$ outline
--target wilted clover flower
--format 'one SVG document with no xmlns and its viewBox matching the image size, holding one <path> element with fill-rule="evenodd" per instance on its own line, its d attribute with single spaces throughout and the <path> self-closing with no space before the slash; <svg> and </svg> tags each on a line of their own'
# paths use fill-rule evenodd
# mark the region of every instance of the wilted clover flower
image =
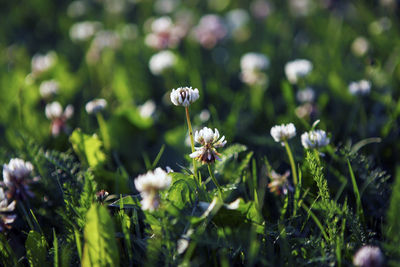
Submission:
<svg viewBox="0 0 400 267">
<path fill-rule="evenodd" d="M 367 80 L 361 80 L 357 82 L 351 82 L 348 87 L 351 94 L 354 95 L 364 95 L 369 94 L 369 93 L 371 89 L 371 82 Z"/>
<path fill-rule="evenodd" d="M 66 123 L 69 118 L 71 118 L 74 112 L 74 109 L 72 105 L 68 105 L 65 109 L 64 112 L 61 105 L 59 102 L 56 101 L 46 105 L 45 109 L 45 113 L 46 117 L 52 121 L 51 128 L 51 132 L 53 136 L 57 136 L 59 135 L 61 131 L 67 132 L 67 127 Z"/>
<path fill-rule="evenodd" d="M 0 232 L 2 232 L 6 229 L 10 228 L 9 224 L 13 223 L 16 218 L 16 214 L 9 214 L 14 211 L 16 203 L 16 201 L 15 200 L 10 203 L 9 202 L 4 193 L 4 189 L 0 187 Z"/>
<path fill-rule="evenodd" d="M 317 148 L 317 149 L 328 145 L 330 141 L 330 137 L 327 137 L 326 132 L 322 130 L 311 130 L 313 131 L 306 132 L 301 135 L 301 142 L 304 148 L 308 149 Z"/>
<path fill-rule="evenodd" d="M 250 85 L 261 84 L 261 85 L 265 83 L 267 78 L 263 71 L 269 67 L 269 61 L 268 57 L 263 54 L 259 53 L 255 53 L 251 52 L 246 54 L 242 56 L 240 63 L 241 69 L 240 77 L 243 82 Z"/>
<path fill-rule="evenodd" d="M 270 190 L 270 192 L 273 192 L 279 195 L 283 193 L 285 196 L 289 191 L 293 191 L 293 187 L 289 184 L 288 179 L 287 179 L 290 174 L 290 171 L 287 171 L 283 174 L 279 174 L 272 170 L 272 171 L 268 173 L 268 177 L 272 180 L 271 181 L 268 185 L 268 187 Z"/>
<path fill-rule="evenodd" d="M 100 111 L 105 109 L 107 105 L 107 101 L 105 99 L 99 98 L 100 99 L 95 99 L 91 101 L 88 102 L 85 106 L 85 110 L 86 110 L 88 114 L 94 114 Z"/>
<path fill-rule="evenodd" d="M 157 168 L 153 171 L 148 171 L 146 174 L 140 175 L 134 181 L 136 189 L 139 191 L 142 198 L 141 204 L 143 210 L 153 211 L 158 208 L 160 201 L 158 191 L 166 189 L 171 185 L 171 178 L 162 168 Z"/>
<path fill-rule="evenodd" d="M 199 98 L 199 92 L 197 88 L 193 89 L 191 88 L 193 87 L 181 87 L 177 89 L 173 89 L 170 95 L 171 102 L 175 105 L 178 106 L 182 106 L 186 107 L 193 103 L 194 102 Z"/>
<path fill-rule="evenodd" d="M 150 59 L 149 64 L 149 68 L 153 75 L 159 75 L 161 74 L 165 71 L 172 68 L 176 63 L 177 61 L 175 54 L 170 51 L 162 51 L 158 53 L 153 55 Z"/>
<path fill-rule="evenodd" d="M 25 199 L 28 197 L 33 197 L 33 193 L 29 189 L 28 185 L 32 180 L 28 179 L 31 174 L 33 170 L 33 165 L 29 162 L 25 162 L 24 160 L 17 158 L 12 158 L 8 164 L 3 164 L 3 182 L 7 189 L 7 195 L 9 199 L 15 198 L 20 199 Z"/>
<path fill-rule="evenodd" d="M 290 139 L 296 135 L 296 129 L 293 123 L 291 123 L 284 125 L 286 124 L 277 125 L 271 128 L 270 133 L 273 138 L 276 142 L 283 142 L 288 140 L 289 139 Z"/>
<path fill-rule="evenodd" d="M 293 84 L 297 83 L 299 78 L 303 77 L 310 73 L 313 68 L 313 67 L 312 63 L 308 60 L 304 59 L 298 59 L 293 61 L 286 63 L 285 68 L 285 73 L 289 82 Z"/>
<path fill-rule="evenodd" d="M 353 264 L 356 266 L 361 267 L 378 267 L 383 266 L 383 262 L 384 260 L 383 255 L 379 247 L 371 246 L 364 246 L 358 250 L 354 256 L 353 260 Z"/>
<path fill-rule="evenodd" d="M 49 80 L 47 81 L 43 81 L 40 85 L 39 90 L 41 97 L 47 99 L 56 94 L 58 94 L 57 93 L 59 89 L 59 85 L 57 81 L 55 80 Z"/>
<path fill-rule="evenodd" d="M 195 141 L 203 146 L 199 147 L 195 147 L 196 151 L 190 154 L 190 157 L 202 162 L 203 163 L 213 163 L 216 159 L 220 161 L 220 155 L 217 151 L 216 148 L 224 147 L 227 142 L 225 139 L 225 136 L 220 137 L 219 131 L 216 128 L 214 133 L 210 128 L 205 127 L 201 130 L 195 132 Z"/>
</svg>

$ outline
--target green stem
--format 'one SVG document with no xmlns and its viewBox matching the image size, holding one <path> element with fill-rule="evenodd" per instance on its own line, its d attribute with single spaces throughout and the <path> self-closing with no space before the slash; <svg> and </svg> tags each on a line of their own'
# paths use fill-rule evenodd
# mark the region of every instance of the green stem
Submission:
<svg viewBox="0 0 400 267">
<path fill-rule="evenodd" d="M 220 198 L 221 198 L 222 201 L 223 199 L 222 190 L 219 184 L 214 175 L 214 174 L 211 169 L 211 164 L 207 164 L 210 175 L 212 179 L 218 190 Z"/>
<path fill-rule="evenodd" d="M 286 139 L 284 142 L 284 143 L 289 159 L 292 171 L 294 187 L 296 187 L 297 183 L 297 175 L 296 168 L 292 153 L 289 145 Z"/>
<path fill-rule="evenodd" d="M 192 153 L 195 152 L 194 143 L 193 131 L 192 128 L 190 119 L 188 106 L 185 107 L 185 108 L 187 124 L 188 124 L 189 133 L 191 144 L 191 149 Z M 192 159 L 193 163 L 194 175 L 197 180 L 198 180 L 197 171 L 197 166 L 196 161 L 194 158 Z M 201 185 L 201 181 L 197 181 L 199 182 L 199 185 Z"/>
</svg>

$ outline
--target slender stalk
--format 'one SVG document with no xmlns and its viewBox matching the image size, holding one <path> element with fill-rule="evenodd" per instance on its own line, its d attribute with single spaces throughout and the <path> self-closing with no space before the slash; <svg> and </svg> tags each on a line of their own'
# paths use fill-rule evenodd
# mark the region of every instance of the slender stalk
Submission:
<svg viewBox="0 0 400 267">
<path fill-rule="evenodd" d="M 222 201 L 223 199 L 222 190 L 219 184 L 214 175 L 213 171 L 211 169 L 211 164 L 207 164 L 210 175 L 212 179 L 218 190 L 220 198 L 221 198 Z"/>
<path fill-rule="evenodd" d="M 192 153 L 195 151 L 194 144 L 193 130 L 191 124 L 189 112 L 188 106 L 186 106 L 185 109 L 186 114 L 186 118 L 188 126 L 189 134 L 191 143 L 191 147 Z M 192 159 L 193 163 L 194 175 L 196 179 L 198 179 L 197 172 L 197 167 L 196 160 L 194 159 Z M 201 185 L 201 181 L 197 181 L 199 182 L 199 185 Z"/>
<path fill-rule="evenodd" d="M 296 187 L 297 183 L 297 175 L 296 168 L 292 153 L 289 145 L 286 139 L 284 142 L 284 143 L 289 159 L 292 171 L 294 187 Z"/>
</svg>

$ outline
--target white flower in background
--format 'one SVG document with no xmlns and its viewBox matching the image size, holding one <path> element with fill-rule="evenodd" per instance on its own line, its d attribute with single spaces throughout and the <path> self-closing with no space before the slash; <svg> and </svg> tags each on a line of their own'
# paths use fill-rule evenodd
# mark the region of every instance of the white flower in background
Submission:
<svg viewBox="0 0 400 267">
<path fill-rule="evenodd" d="M 277 125 L 271 128 L 270 133 L 273 138 L 276 142 L 283 142 L 288 140 L 289 139 L 290 139 L 296 135 L 296 129 L 293 123 L 291 123 L 284 125 L 286 124 Z"/>
<path fill-rule="evenodd" d="M 195 132 L 195 142 L 201 144 L 201 147 L 195 147 L 196 151 L 190 154 L 190 157 L 202 162 L 203 163 L 213 163 L 216 159 L 220 161 L 220 155 L 217 151 L 216 148 L 224 147 L 227 142 L 225 139 L 225 136 L 220 137 L 219 131 L 216 128 L 215 131 L 209 128 L 205 127 L 201 130 Z"/>
<path fill-rule="evenodd" d="M 156 13 L 161 14 L 166 14 L 171 13 L 179 6 L 180 2 L 179 0 L 156 0 L 154 4 L 154 9 Z"/>
<path fill-rule="evenodd" d="M 308 87 L 304 89 L 298 91 L 296 95 L 297 100 L 301 103 L 310 103 L 314 101 L 315 97 L 315 91 L 310 87 Z"/>
<path fill-rule="evenodd" d="M 252 2 L 250 8 L 252 15 L 257 19 L 264 19 L 270 15 L 272 11 L 272 9 L 271 5 L 268 1 L 264 0 L 256 0 Z"/>
<path fill-rule="evenodd" d="M 123 12 L 126 6 L 125 0 L 105 0 L 104 3 L 104 8 L 107 12 L 115 15 L 116 13 L 117 15 Z"/>
<path fill-rule="evenodd" d="M 152 100 L 148 100 L 142 105 L 138 106 L 139 114 L 140 112 L 141 117 L 146 118 L 147 118 L 151 117 L 154 113 L 156 109 L 156 105 L 154 101 Z"/>
<path fill-rule="evenodd" d="M 353 264 L 356 266 L 361 267 L 379 267 L 383 266 L 384 258 L 382 253 L 379 247 L 373 246 L 364 246 L 358 250 L 354 256 L 353 260 Z"/>
<path fill-rule="evenodd" d="M 74 112 L 74 109 L 72 105 L 68 105 L 65 109 L 64 112 L 60 103 L 56 101 L 46 105 L 45 110 L 46 117 L 52 121 L 51 128 L 51 132 L 53 136 L 58 136 L 62 131 L 67 132 L 67 127 L 66 123 L 69 118 L 71 118 Z"/>
<path fill-rule="evenodd" d="M 27 199 L 27 197 L 33 197 L 33 193 L 29 189 L 28 185 L 32 180 L 28 179 L 31 174 L 33 170 L 33 165 L 29 162 L 25 162 L 24 160 L 17 158 L 12 158 L 8 164 L 3 164 L 3 182 L 7 189 L 7 195 L 9 199 L 15 198 L 18 199 Z"/>
<path fill-rule="evenodd" d="M 79 22 L 72 25 L 69 32 L 70 37 L 72 41 L 77 42 L 82 41 L 86 41 L 90 39 L 92 37 L 102 28 L 102 24 L 100 22 L 94 21 L 85 21 L 83 22 Z"/>
<path fill-rule="evenodd" d="M 330 137 L 327 137 L 326 132 L 322 130 L 311 130 L 313 131 L 306 132 L 301 135 L 301 142 L 304 148 L 309 149 L 317 148 L 317 149 L 328 145 L 330 141 Z"/>
<path fill-rule="evenodd" d="M 57 60 L 57 54 L 53 51 L 51 51 L 46 54 L 35 54 L 32 59 L 31 63 L 32 73 L 34 76 L 39 75 L 44 72 L 45 72 L 55 65 L 55 64 Z"/>
<path fill-rule="evenodd" d="M 310 116 L 315 110 L 315 107 L 310 103 L 308 102 L 296 107 L 295 112 L 296 116 L 299 118 L 305 118 Z"/>
<path fill-rule="evenodd" d="M 141 204 L 143 210 L 153 211 L 158 208 L 160 201 L 158 191 L 167 189 L 171 183 L 171 177 L 165 171 L 160 168 L 156 168 L 154 171 L 150 171 L 145 174 L 138 176 L 134 181 L 136 189 L 140 192 L 142 199 Z"/>
<path fill-rule="evenodd" d="M 171 102 L 175 105 L 178 106 L 182 106 L 186 107 L 193 103 L 194 102 L 199 98 L 199 92 L 197 88 L 193 89 L 191 88 L 193 87 L 181 87 L 177 89 L 173 89 L 170 95 Z"/>
<path fill-rule="evenodd" d="M 392 24 L 391 20 L 387 17 L 383 17 L 370 23 L 369 28 L 368 28 L 370 33 L 375 35 L 379 35 L 386 31 L 387 31 L 391 28 Z"/>
<path fill-rule="evenodd" d="M 16 203 L 16 201 L 15 200 L 10 203 L 9 202 L 4 192 L 3 188 L 0 187 L 0 232 L 2 232 L 6 229 L 7 229 L 11 228 L 9 224 L 13 223 L 16 218 L 16 214 L 9 214 L 10 212 L 14 211 Z"/>
<path fill-rule="evenodd" d="M 72 18 L 76 18 L 82 16 L 86 13 L 87 9 L 87 6 L 85 2 L 86 1 L 82 1 L 78 0 L 79 1 L 74 1 L 70 3 L 67 9 L 67 15 Z"/>
<path fill-rule="evenodd" d="M 369 43 L 367 39 L 365 37 L 359 36 L 353 42 L 351 46 L 351 49 L 354 55 L 360 57 L 364 56 L 367 52 L 369 48 Z"/>
<path fill-rule="evenodd" d="M 293 191 L 293 187 L 289 184 L 288 178 L 290 174 L 290 171 L 287 171 L 283 174 L 279 174 L 272 170 L 272 171 L 268 173 L 268 177 L 272 180 L 271 181 L 268 185 L 270 192 L 273 192 L 279 195 L 282 194 L 287 195 L 288 191 Z"/>
<path fill-rule="evenodd" d="M 370 93 L 371 87 L 371 82 L 367 80 L 361 80 L 357 82 L 351 82 L 348 87 L 351 94 L 354 95 L 365 95 Z"/>
<path fill-rule="evenodd" d="M 145 44 L 152 48 L 160 50 L 168 48 L 175 48 L 186 34 L 186 30 L 179 25 L 178 24 L 174 24 L 171 18 L 167 16 L 163 16 L 156 19 L 151 23 L 151 32 L 145 38 Z"/>
<path fill-rule="evenodd" d="M 87 62 L 91 64 L 95 64 L 100 60 L 101 54 L 103 50 L 108 49 L 115 50 L 119 48 L 121 44 L 121 40 L 119 36 L 116 32 L 107 30 L 101 30 L 96 33 L 87 52 L 86 57 Z"/>
<path fill-rule="evenodd" d="M 266 83 L 267 77 L 263 71 L 268 68 L 270 63 L 268 57 L 263 54 L 259 53 L 255 53 L 251 52 L 246 54 L 242 56 L 240 63 L 241 69 L 240 77 L 243 82 L 252 85 L 257 85 L 255 84 L 262 85 Z"/>
<path fill-rule="evenodd" d="M 39 90 L 41 97 L 47 99 L 54 95 L 58 93 L 59 89 L 59 85 L 57 81 L 55 80 L 50 80 L 46 81 L 43 81 L 40 85 Z"/>
<path fill-rule="evenodd" d="M 94 114 L 105 109 L 107 105 L 107 101 L 105 99 L 99 98 L 100 99 L 95 99 L 91 101 L 90 101 L 85 105 L 85 109 L 88 114 Z"/>
<path fill-rule="evenodd" d="M 314 4 L 312 0 L 289 0 L 289 7 L 290 13 L 294 16 L 299 17 L 303 17 L 308 15 L 313 11 L 315 7 Z"/>
<path fill-rule="evenodd" d="M 226 14 L 226 20 L 229 31 L 230 36 L 235 40 L 240 42 L 243 41 L 247 40 L 250 36 L 250 31 L 248 27 L 248 24 L 250 20 L 250 16 L 246 10 L 242 9 L 233 9 Z"/>
<path fill-rule="evenodd" d="M 219 16 L 211 14 L 202 16 L 197 26 L 193 30 L 194 36 L 199 43 L 204 47 L 208 49 L 212 48 L 227 35 L 228 30 L 223 20 Z"/>
<path fill-rule="evenodd" d="M 200 118 L 201 122 L 205 122 L 209 120 L 210 116 L 210 112 L 206 109 L 205 109 L 201 111 L 199 115 L 199 120 Z"/>
<path fill-rule="evenodd" d="M 153 75 L 159 75 L 161 74 L 165 71 L 174 67 L 177 61 L 177 59 L 174 53 L 170 51 L 166 50 L 167 51 L 162 51 L 154 55 L 150 58 L 149 64 L 149 68 Z"/>
<path fill-rule="evenodd" d="M 304 59 L 296 59 L 296 60 L 286 63 L 285 68 L 285 73 L 290 83 L 294 84 L 298 82 L 298 79 L 304 77 L 312 71 L 313 67 L 312 63 L 308 60 Z"/>
</svg>

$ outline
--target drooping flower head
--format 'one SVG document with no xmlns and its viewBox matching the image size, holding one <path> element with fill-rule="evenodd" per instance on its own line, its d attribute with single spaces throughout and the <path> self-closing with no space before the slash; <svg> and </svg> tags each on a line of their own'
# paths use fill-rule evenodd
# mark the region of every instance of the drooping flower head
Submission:
<svg viewBox="0 0 400 267">
<path fill-rule="evenodd" d="M 12 158 L 8 164 L 3 164 L 3 184 L 8 188 L 7 192 L 8 198 L 12 198 L 25 199 L 34 195 L 30 192 L 28 184 L 33 180 L 28 179 L 33 170 L 33 165 L 29 162 L 25 162 L 24 160 L 17 158 Z"/>
<path fill-rule="evenodd" d="M 220 161 L 220 155 L 217 151 L 216 148 L 224 147 L 226 143 L 225 136 L 220 137 L 219 131 L 216 128 L 215 131 L 209 128 L 205 127 L 201 130 L 195 132 L 195 142 L 201 144 L 201 147 L 195 147 L 196 151 L 190 154 L 190 157 L 195 159 L 203 163 L 213 163 L 216 159 Z"/>
<path fill-rule="evenodd" d="M 304 148 L 309 149 L 317 148 L 316 149 L 329 145 L 330 139 L 327 135 L 325 131 L 321 130 L 311 130 L 313 131 L 306 132 L 301 135 L 301 142 Z"/>
<path fill-rule="evenodd" d="M 295 84 L 298 82 L 299 78 L 304 77 L 308 74 L 310 73 L 313 68 L 313 67 L 312 63 L 308 60 L 304 59 L 299 59 L 286 63 L 285 68 L 285 73 L 290 83 Z"/>
<path fill-rule="evenodd" d="M 145 210 L 153 211 L 159 207 L 160 201 L 158 191 L 167 189 L 171 183 L 171 178 L 162 168 L 157 168 L 153 171 L 148 171 L 146 174 L 140 175 L 134 181 L 136 189 L 140 192 L 142 199 L 141 201 L 142 209 Z"/>
<path fill-rule="evenodd" d="M 0 232 L 2 232 L 6 229 L 10 229 L 10 224 L 13 223 L 16 218 L 16 214 L 10 214 L 14 211 L 16 203 L 14 199 L 10 204 L 5 194 L 3 188 L 0 187 Z"/>
<path fill-rule="evenodd" d="M 158 53 L 153 55 L 150 59 L 149 64 L 149 68 L 152 74 L 156 75 L 160 75 L 161 74 L 167 70 L 173 68 L 177 61 L 177 59 L 174 53 L 170 51 L 166 50 L 167 51 L 162 51 Z"/>
<path fill-rule="evenodd" d="M 193 87 L 181 87 L 177 89 L 173 89 L 170 95 L 171 102 L 175 105 L 178 106 L 182 106 L 186 107 L 193 103 L 194 102 L 199 98 L 199 92 L 197 88 L 193 89 L 191 88 Z"/>
<path fill-rule="evenodd" d="M 282 194 L 286 195 L 289 191 L 293 191 L 293 187 L 289 184 L 288 178 L 290 174 L 290 171 L 287 171 L 283 174 L 278 174 L 273 170 L 270 172 L 268 172 L 268 176 L 271 180 L 271 181 L 268 185 L 269 190 L 270 188 L 270 192 L 273 192 L 279 195 Z"/>
<path fill-rule="evenodd" d="M 379 247 L 373 246 L 364 246 L 358 250 L 354 256 L 353 260 L 353 264 L 356 266 L 361 267 L 378 267 L 383 266 L 383 262 L 384 260 L 383 255 Z"/>
<path fill-rule="evenodd" d="M 105 109 L 107 105 L 107 101 L 105 99 L 99 98 L 100 99 L 95 99 L 91 101 L 88 102 L 85 106 L 86 112 L 89 114 L 94 114 L 100 111 Z"/>
<path fill-rule="evenodd" d="M 67 132 L 67 127 L 66 123 L 69 118 L 71 118 L 74 112 L 74 109 L 72 105 L 68 105 L 65 109 L 64 112 L 60 103 L 56 101 L 46 105 L 45 109 L 45 113 L 47 118 L 52 121 L 51 128 L 51 132 L 53 136 L 58 136 L 62 131 Z"/>
<path fill-rule="evenodd" d="M 368 95 L 371 89 L 371 82 L 367 80 L 361 80 L 357 82 L 351 82 L 348 87 L 351 94 L 354 95 Z"/>
<path fill-rule="evenodd" d="M 288 140 L 289 139 L 290 139 L 296 135 L 296 129 L 293 123 L 291 123 L 284 125 L 286 124 L 277 125 L 271 128 L 270 133 L 273 138 L 276 142 L 283 142 Z"/>
</svg>

